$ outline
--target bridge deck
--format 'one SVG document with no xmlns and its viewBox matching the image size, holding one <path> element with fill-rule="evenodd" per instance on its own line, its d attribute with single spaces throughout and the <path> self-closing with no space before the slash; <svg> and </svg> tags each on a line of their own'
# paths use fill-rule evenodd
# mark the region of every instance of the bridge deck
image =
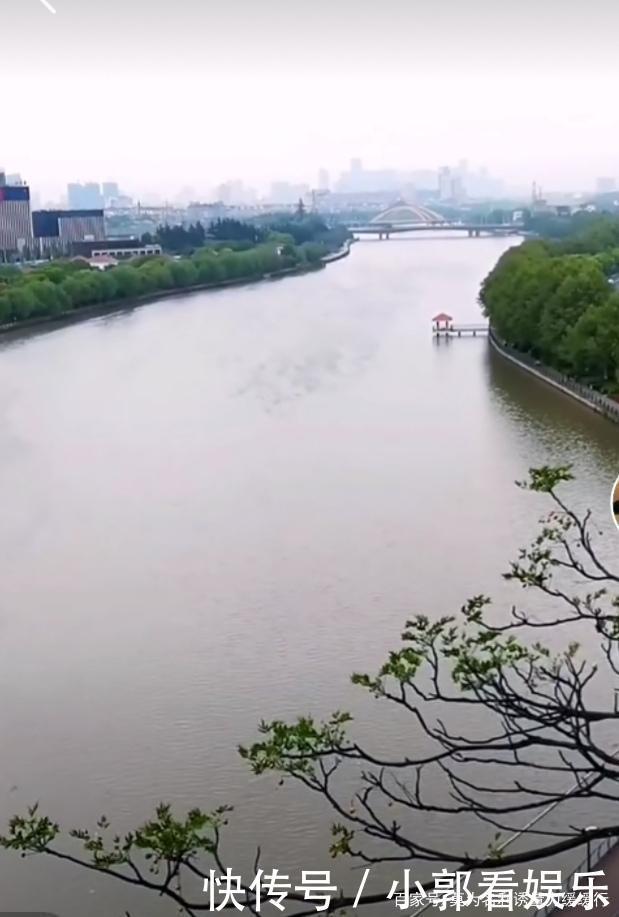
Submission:
<svg viewBox="0 0 619 917">
<path fill-rule="evenodd" d="M 471 335 L 476 336 L 479 334 L 487 334 L 489 329 L 488 323 L 453 323 L 446 327 L 433 327 L 433 333 L 435 336 L 458 337 L 464 335 Z"/>
<path fill-rule="evenodd" d="M 524 224 L 508 223 L 456 223 L 447 221 L 441 222 L 434 221 L 425 223 L 386 223 L 379 222 L 359 225 L 349 224 L 348 229 L 354 234 L 392 234 L 410 232 L 421 232 L 432 231 L 436 232 L 447 231 L 465 232 L 469 234 L 489 233 L 494 234 L 520 234 L 524 228 Z"/>
</svg>

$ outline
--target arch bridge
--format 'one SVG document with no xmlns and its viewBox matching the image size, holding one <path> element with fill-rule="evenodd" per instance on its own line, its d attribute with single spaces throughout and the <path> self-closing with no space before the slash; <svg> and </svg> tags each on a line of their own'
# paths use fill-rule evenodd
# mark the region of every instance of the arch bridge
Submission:
<svg viewBox="0 0 619 917">
<path fill-rule="evenodd" d="M 519 234 L 524 227 L 522 223 L 491 223 L 449 220 L 435 211 L 425 206 L 410 204 L 404 201 L 399 201 L 372 218 L 367 224 L 349 224 L 347 228 L 355 235 L 375 235 L 380 239 L 389 239 L 392 234 L 420 231 L 449 231 L 466 232 L 469 237 L 477 237 L 483 234 L 500 235 Z"/>
</svg>

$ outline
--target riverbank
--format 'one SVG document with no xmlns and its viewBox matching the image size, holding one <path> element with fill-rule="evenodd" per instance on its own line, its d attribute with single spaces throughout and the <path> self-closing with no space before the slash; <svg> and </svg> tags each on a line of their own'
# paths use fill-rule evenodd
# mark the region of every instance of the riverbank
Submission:
<svg viewBox="0 0 619 917">
<path fill-rule="evenodd" d="M 43 330 L 66 326 L 86 320 L 131 310 L 171 297 L 183 296 L 195 293 L 241 286 L 268 280 L 276 280 L 324 269 L 327 265 L 349 256 L 353 240 L 347 240 L 341 248 L 324 256 L 315 263 L 305 262 L 280 270 L 224 280 L 203 282 L 189 286 L 169 288 L 111 301 L 67 310 L 55 315 L 40 316 L 0 325 L 0 335 L 4 337 L 26 331 L 39 329 Z"/>
<path fill-rule="evenodd" d="M 582 230 L 578 228 L 560 241 L 548 239 L 528 240 L 504 253 L 481 285 L 480 298 L 484 311 L 497 335 L 518 353 L 531 355 L 531 359 L 550 369 L 562 380 L 567 378 L 587 392 L 586 399 L 590 400 L 589 390 L 612 401 L 619 389 L 619 292 L 614 279 L 619 269 L 619 219 L 600 217 Z"/>
<path fill-rule="evenodd" d="M 494 330 L 490 328 L 488 338 L 491 345 L 499 354 L 522 369 L 538 378 L 576 400 L 585 406 L 615 423 L 619 423 L 619 404 L 606 396 L 585 385 L 567 376 L 516 350 L 501 340 Z"/>
</svg>

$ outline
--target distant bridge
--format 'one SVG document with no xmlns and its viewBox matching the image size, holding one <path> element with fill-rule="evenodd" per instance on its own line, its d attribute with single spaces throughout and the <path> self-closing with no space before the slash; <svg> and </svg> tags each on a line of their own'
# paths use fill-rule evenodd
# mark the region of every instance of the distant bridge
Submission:
<svg viewBox="0 0 619 917">
<path fill-rule="evenodd" d="M 372 224 L 415 224 L 419 223 L 430 224 L 445 223 L 445 218 L 441 215 L 427 207 L 419 205 L 409 204 L 401 200 L 386 209 L 373 218 L 370 222 Z"/>
<path fill-rule="evenodd" d="M 519 234 L 525 228 L 523 223 L 498 223 L 466 222 L 447 220 L 442 216 L 429 208 L 400 201 L 376 216 L 366 224 L 349 224 L 348 229 L 355 235 L 376 235 L 380 239 L 389 239 L 392 234 L 411 232 L 425 232 L 429 231 L 442 232 L 448 231 L 465 232 L 471 237 L 477 237 L 483 234 L 498 235 L 508 235 Z"/>
<path fill-rule="evenodd" d="M 349 231 L 356 235 L 375 235 L 380 239 L 389 239 L 392 234 L 415 232 L 466 232 L 469 237 L 478 237 L 482 235 L 518 235 L 524 230 L 524 224 L 516 223 L 465 223 L 449 221 L 438 223 L 419 223 L 403 224 L 373 223 L 356 225 L 348 224 Z"/>
</svg>

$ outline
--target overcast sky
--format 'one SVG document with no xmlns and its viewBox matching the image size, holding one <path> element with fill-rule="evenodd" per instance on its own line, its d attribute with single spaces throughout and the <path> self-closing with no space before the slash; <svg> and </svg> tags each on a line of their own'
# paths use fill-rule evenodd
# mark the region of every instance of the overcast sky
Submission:
<svg viewBox="0 0 619 917">
<path fill-rule="evenodd" d="M 547 190 L 592 186 L 597 175 L 619 175 L 619 56 L 616 51 L 619 10 L 616 0 L 240 0 L 54 0 L 57 14 L 53 17 L 39 0 L 0 0 L 2 114 L 0 118 L 0 166 L 23 175 L 46 198 L 61 194 L 67 181 L 116 179 L 131 191 L 170 194 L 191 185 L 201 196 L 225 179 L 241 178 L 262 188 L 275 178 L 314 182 L 321 165 L 335 177 L 355 155 L 369 168 L 432 168 L 465 158 L 512 182 L 527 186 L 535 179 Z"/>
</svg>

